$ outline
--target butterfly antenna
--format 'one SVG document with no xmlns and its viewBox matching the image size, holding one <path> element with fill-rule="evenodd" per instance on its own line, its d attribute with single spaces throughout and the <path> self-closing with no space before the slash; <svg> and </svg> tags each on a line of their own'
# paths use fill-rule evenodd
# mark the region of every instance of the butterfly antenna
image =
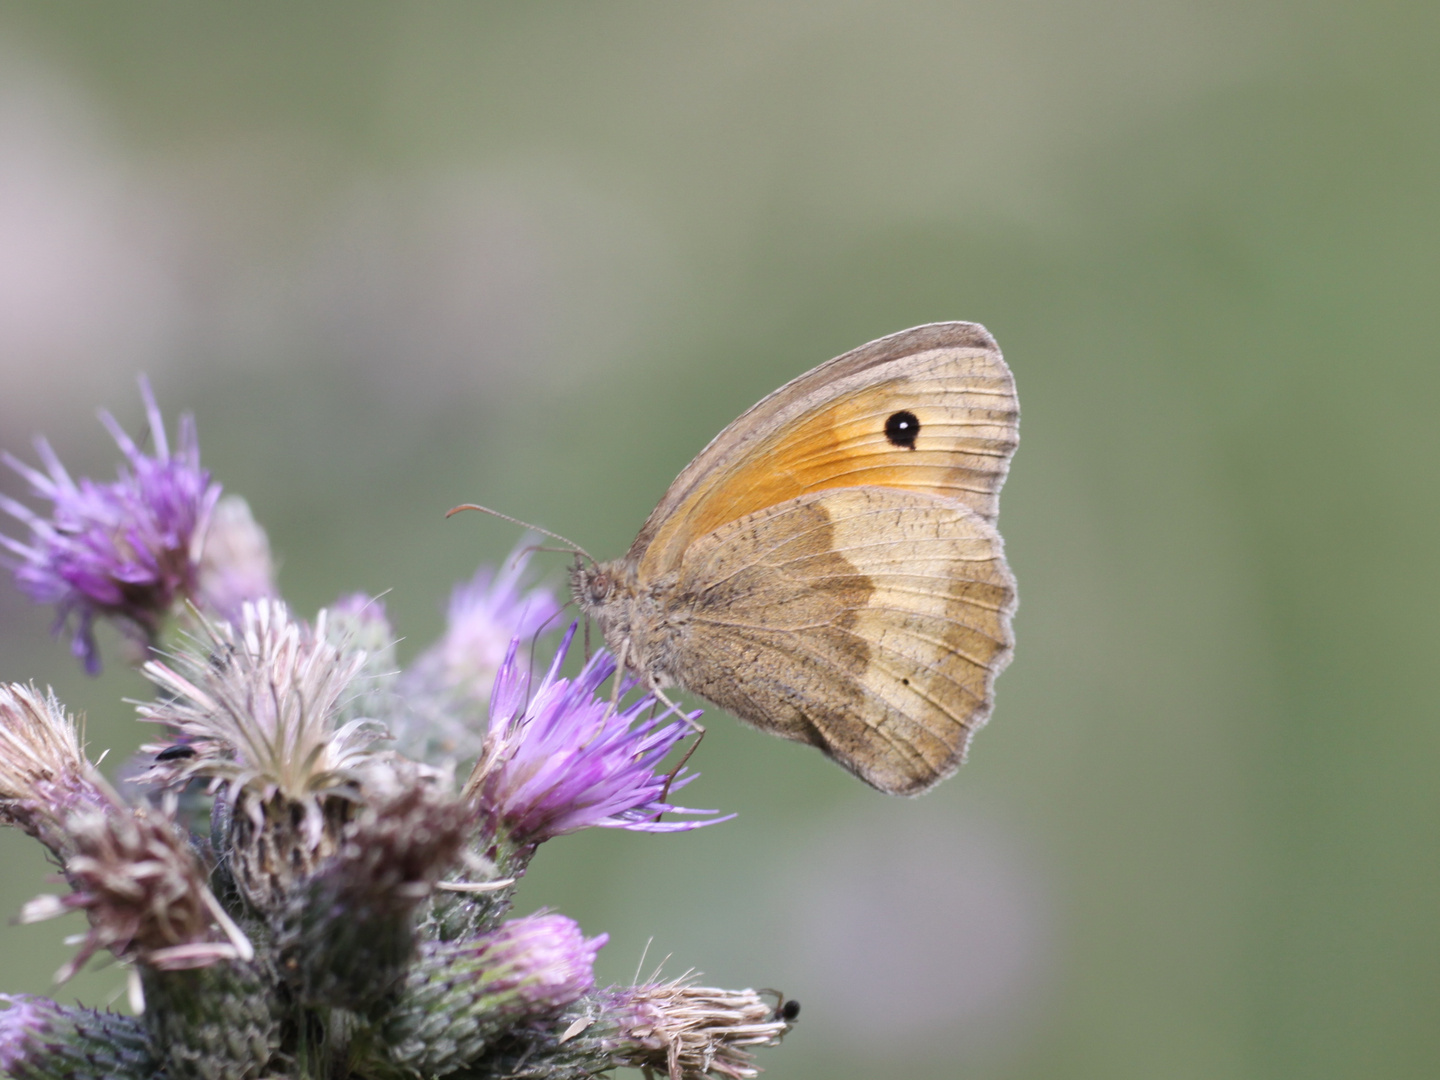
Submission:
<svg viewBox="0 0 1440 1080">
<path fill-rule="evenodd" d="M 512 566 L 516 564 L 527 555 L 538 552 L 575 554 L 584 554 L 577 549 L 566 547 L 555 547 L 535 544 L 526 546 L 515 553 Z"/>
<path fill-rule="evenodd" d="M 494 516 L 550 537 L 569 546 L 564 550 L 586 557 L 593 565 L 598 566 L 598 561 L 580 546 L 562 535 L 487 507 L 476 504 L 461 504 L 450 509 L 445 515 L 447 519 L 464 510 L 474 510 Z"/>
</svg>

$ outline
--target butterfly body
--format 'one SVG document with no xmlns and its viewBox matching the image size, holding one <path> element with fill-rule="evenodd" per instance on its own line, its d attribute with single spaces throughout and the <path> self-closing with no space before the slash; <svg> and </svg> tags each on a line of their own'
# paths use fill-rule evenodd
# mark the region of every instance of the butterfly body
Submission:
<svg viewBox="0 0 1440 1080">
<path fill-rule="evenodd" d="M 624 558 L 574 571 L 573 594 L 629 669 L 657 690 L 678 684 L 763 730 L 813 745 L 880 790 L 915 795 L 958 768 L 970 735 L 989 717 L 994 676 L 1009 662 L 1015 590 L 994 522 L 999 490 L 1016 442 L 1018 415 L 1011 376 L 989 334 L 973 323 L 923 326 L 873 342 L 814 369 L 767 397 L 722 432 L 675 481 Z"/>
</svg>

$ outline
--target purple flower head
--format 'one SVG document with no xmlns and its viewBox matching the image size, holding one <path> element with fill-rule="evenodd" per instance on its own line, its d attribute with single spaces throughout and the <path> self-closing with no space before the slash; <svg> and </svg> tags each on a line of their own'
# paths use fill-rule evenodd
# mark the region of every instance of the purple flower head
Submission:
<svg viewBox="0 0 1440 1080">
<path fill-rule="evenodd" d="M 0 535 L 0 543 L 12 553 L 9 563 L 19 588 L 36 602 L 57 605 L 57 634 L 75 618 L 72 651 L 93 675 L 101 667 L 92 629 L 96 617 L 114 617 L 125 630 L 149 644 L 157 636 L 162 620 L 177 599 L 195 593 L 207 525 L 221 489 L 201 467 L 193 418 L 181 417 L 178 449 L 172 454 L 160 414 L 147 380 L 140 383 L 155 449 L 154 455 L 143 453 L 107 412 L 100 415 L 125 457 L 115 481 L 73 480 L 44 438 L 35 443 L 46 472 L 38 471 L 6 453 L 5 461 L 29 481 L 34 494 L 54 504 L 48 518 L 11 499 L 0 496 L 0 507 L 31 528 L 28 544 Z"/>
<path fill-rule="evenodd" d="M 594 988 L 594 961 L 599 949 L 608 941 L 608 934 L 587 940 L 576 922 L 562 915 L 541 913 L 509 921 L 466 945 L 474 952 L 487 997 L 516 996 L 533 1011 L 559 1010 Z"/>
<path fill-rule="evenodd" d="M 415 673 L 431 683 L 481 703 L 488 698 L 497 671 L 505 661 L 512 638 L 532 639 L 560 612 L 560 605 L 551 591 L 543 586 L 525 587 L 524 580 L 530 557 L 523 543 L 507 557 L 499 570 L 482 565 L 471 579 L 456 586 L 449 601 L 446 632 L 443 638 L 416 661 Z"/>
<path fill-rule="evenodd" d="M 482 751 L 485 711 L 497 673 L 505 661 L 512 638 L 532 641 L 561 610 L 553 592 L 544 586 L 526 586 L 525 577 L 529 556 L 526 537 L 497 570 L 482 565 L 470 581 L 456 585 L 449 602 L 446 632 L 441 639 L 423 651 L 402 674 L 397 689 L 410 706 L 409 715 L 393 717 L 390 725 L 398 748 L 411 756 L 436 763 L 473 758 Z"/>
<path fill-rule="evenodd" d="M 495 679 L 484 751 L 467 786 L 493 836 L 504 833 L 513 844 L 524 847 L 593 825 L 656 832 L 681 831 L 720 821 L 653 821 L 660 813 L 712 814 L 717 811 L 681 809 L 661 801 L 667 779 L 660 765 L 670 750 L 692 730 L 689 722 L 701 714 L 675 718 L 669 709 L 648 720 L 641 715 L 656 702 L 648 695 L 617 712 L 596 690 L 614 672 L 615 662 L 605 651 L 595 654 L 573 681 L 558 674 L 577 629 L 572 623 L 548 672 L 528 700 L 529 678 L 525 661 L 517 655 L 519 639 L 514 639 Z M 695 777 L 681 774 L 671 787 L 678 790 Z"/>
</svg>

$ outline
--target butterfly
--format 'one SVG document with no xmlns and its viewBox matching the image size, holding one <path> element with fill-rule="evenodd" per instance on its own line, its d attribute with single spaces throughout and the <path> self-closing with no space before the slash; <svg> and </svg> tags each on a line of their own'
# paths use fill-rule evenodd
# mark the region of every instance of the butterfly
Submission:
<svg viewBox="0 0 1440 1080">
<path fill-rule="evenodd" d="M 994 678 L 1011 660 L 1016 589 L 996 526 L 999 494 L 1018 440 L 1018 406 L 1013 379 L 992 336 L 979 324 L 956 322 L 920 326 L 882 338 L 822 364 L 772 393 L 724 429 L 673 482 L 622 559 L 575 567 L 570 585 L 581 610 L 597 624 L 620 665 L 656 692 L 678 685 L 763 730 L 816 747 L 869 784 L 885 792 L 913 796 L 957 770 L 972 735 L 991 714 Z"/>
</svg>

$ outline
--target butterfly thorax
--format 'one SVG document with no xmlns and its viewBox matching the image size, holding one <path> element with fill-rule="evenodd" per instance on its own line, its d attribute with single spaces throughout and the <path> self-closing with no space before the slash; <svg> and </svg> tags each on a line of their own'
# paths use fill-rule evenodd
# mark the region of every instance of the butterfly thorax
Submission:
<svg viewBox="0 0 1440 1080">
<path fill-rule="evenodd" d="M 623 654 L 626 669 L 639 675 L 651 688 L 663 688 L 674 684 L 676 649 L 684 618 L 684 607 L 678 604 L 672 576 L 642 585 L 625 559 L 588 566 L 578 566 L 572 571 L 571 582 L 572 594 L 583 613 L 598 625 L 609 649 L 619 658 Z"/>
</svg>

